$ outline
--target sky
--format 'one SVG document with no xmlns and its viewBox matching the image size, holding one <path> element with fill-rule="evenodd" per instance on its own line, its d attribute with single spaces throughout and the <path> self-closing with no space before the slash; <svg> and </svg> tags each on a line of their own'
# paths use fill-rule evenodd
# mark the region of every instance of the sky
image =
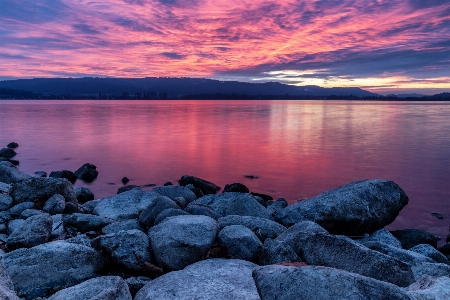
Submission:
<svg viewBox="0 0 450 300">
<path fill-rule="evenodd" d="M 275 81 L 294 85 L 318 85 L 324 87 L 358 87 L 381 94 L 415 93 L 432 94 L 450 91 L 450 0 L 252 0 L 11 0 L 0 0 L 0 80 L 23 78 L 54 77 L 196 77 L 253 82 Z"/>
</svg>

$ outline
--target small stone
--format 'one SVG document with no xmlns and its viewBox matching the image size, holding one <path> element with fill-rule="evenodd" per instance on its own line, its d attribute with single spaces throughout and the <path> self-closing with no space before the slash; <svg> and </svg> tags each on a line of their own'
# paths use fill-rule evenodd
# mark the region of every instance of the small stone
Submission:
<svg viewBox="0 0 450 300">
<path fill-rule="evenodd" d="M 76 187 L 74 190 L 76 194 L 77 202 L 83 204 L 89 201 L 94 200 L 94 195 L 92 191 L 88 188 L 84 187 Z"/>
<path fill-rule="evenodd" d="M 226 184 L 224 189 L 222 193 L 231 192 L 249 193 L 249 189 L 243 184 L 239 183 L 233 183 L 231 184 Z"/>
<path fill-rule="evenodd" d="M 77 178 L 77 176 L 72 172 L 68 170 L 62 170 L 60 171 L 52 171 L 49 176 L 49 177 L 56 178 L 64 178 L 66 179 L 73 184 L 76 182 Z"/>
<path fill-rule="evenodd" d="M 19 145 L 19 144 L 15 142 L 12 142 L 8 144 L 7 147 L 8 148 L 14 149 L 18 147 Z"/>
<path fill-rule="evenodd" d="M 439 219 L 443 220 L 444 218 L 442 214 L 437 213 L 433 212 L 432 214 L 431 212 L 431 215 Z"/>
<path fill-rule="evenodd" d="M 47 172 L 43 171 L 38 171 L 34 172 L 35 176 L 38 177 L 46 177 L 48 176 Z"/>
<path fill-rule="evenodd" d="M 88 163 L 86 163 L 81 167 L 74 173 L 78 178 L 83 180 L 87 182 L 91 182 L 97 178 L 98 174 L 97 168 L 95 165 Z"/>
<path fill-rule="evenodd" d="M 171 186 L 174 184 L 171 182 L 168 182 L 164 183 L 164 186 Z"/>
<path fill-rule="evenodd" d="M 65 209 L 65 200 L 63 196 L 59 194 L 55 194 L 46 201 L 42 210 L 52 215 L 64 213 L 63 212 Z"/>
<path fill-rule="evenodd" d="M 129 178 L 125 177 L 124 176 L 121 180 L 122 183 L 125 184 L 126 184 L 130 181 Z"/>
<path fill-rule="evenodd" d="M 13 157 L 17 154 L 13 149 L 9 148 L 4 148 L 0 149 L 0 157 L 9 158 Z"/>
</svg>

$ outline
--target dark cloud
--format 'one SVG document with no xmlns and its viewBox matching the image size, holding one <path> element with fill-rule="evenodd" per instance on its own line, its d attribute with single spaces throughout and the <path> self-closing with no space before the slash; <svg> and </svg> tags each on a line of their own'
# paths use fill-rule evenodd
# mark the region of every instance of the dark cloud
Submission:
<svg viewBox="0 0 450 300">
<path fill-rule="evenodd" d="M 186 56 L 178 54 L 174 52 L 164 52 L 160 54 L 163 55 L 163 56 L 171 59 L 178 60 L 182 59 Z"/>
<path fill-rule="evenodd" d="M 117 18 L 114 18 L 110 20 L 113 23 L 123 27 L 129 30 L 141 32 L 149 32 L 157 34 L 162 34 L 162 32 L 152 27 L 137 20 L 129 19 L 121 17 Z"/>
<path fill-rule="evenodd" d="M 101 34 L 101 32 L 86 24 L 78 23 L 80 24 L 73 24 L 72 27 L 78 32 L 84 34 L 93 34 L 91 35 Z"/>
<path fill-rule="evenodd" d="M 446 4 L 448 5 L 449 4 L 449 0 L 408 0 L 410 4 L 411 4 L 413 8 L 421 9 L 422 8 L 426 8 L 443 5 Z"/>
</svg>

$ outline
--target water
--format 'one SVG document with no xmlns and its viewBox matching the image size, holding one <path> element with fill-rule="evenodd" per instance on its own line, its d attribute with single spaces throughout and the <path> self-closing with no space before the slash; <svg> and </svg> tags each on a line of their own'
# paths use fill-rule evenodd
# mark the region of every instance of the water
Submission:
<svg viewBox="0 0 450 300">
<path fill-rule="evenodd" d="M 20 160 L 20 169 L 30 175 L 39 170 L 48 172 L 65 169 L 74 171 L 86 162 L 95 163 L 100 173 L 98 179 L 89 185 L 79 180 L 74 186 L 89 186 L 97 198 L 113 195 L 121 185 L 120 179 L 125 176 L 131 179 L 129 184 L 142 185 L 154 184 L 161 185 L 168 181 L 175 183 L 184 174 L 205 178 L 223 187 L 226 183 L 241 182 L 248 186 L 251 191 L 269 194 L 275 198 L 284 197 L 291 203 L 356 180 L 381 178 L 393 180 L 401 186 L 410 198 L 410 202 L 389 229 L 417 228 L 427 230 L 443 238 L 447 236 L 450 216 L 450 102 L 426 102 L 300 101 L 0 101 L 0 147 L 14 140 L 20 144 L 15 159 Z M 432 216 L 434 212 L 443 214 L 443 221 Z M 243 175 L 256 175 L 259 179 L 248 179 Z"/>
</svg>

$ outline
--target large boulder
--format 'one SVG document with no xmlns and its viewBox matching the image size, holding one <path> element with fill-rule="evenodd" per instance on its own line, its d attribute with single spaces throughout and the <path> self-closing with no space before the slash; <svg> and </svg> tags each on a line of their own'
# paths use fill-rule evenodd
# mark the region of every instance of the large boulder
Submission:
<svg viewBox="0 0 450 300">
<path fill-rule="evenodd" d="M 72 171 L 66 170 L 63 170 L 59 171 L 52 171 L 49 176 L 49 177 L 58 178 L 64 178 L 66 179 L 73 184 L 75 184 L 77 177 Z"/>
<path fill-rule="evenodd" d="M 133 300 L 188 300 L 195 299 L 199 300 L 216 299 L 251 300 L 260 300 L 253 280 L 251 276 L 252 270 L 256 265 L 250 262 L 232 259 L 207 259 L 191 265 L 180 271 L 168 273 L 151 281 L 138 292 Z"/>
<path fill-rule="evenodd" d="M 231 225 L 225 227 L 219 232 L 218 237 L 219 242 L 227 247 L 227 252 L 233 257 L 239 259 L 257 262 L 259 258 L 262 245 L 261 241 L 258 238 L 251 230 L 244 226 L 240 225 Z"/>
<path fill-rule="evenodd" d="M 436 277 L 424 276 L 416 282 L 409 286 L 405 290 L 410 297 L 415 300 L 429 300 L 450 299 L 450 278 L 445 276 L 440 277 Z"/>
<path fill-rule="evenodd" d="M 195 194 L 189 189 L 183 186 L 159 186 L 161 187 L 156 187 L 151 190 L 160 194 L 160 195 L 168 197 L 173 200 L 178 197 L 182 197 L 187 201 L 185 202 L 189 203 L 196 200 L 197 198 Z"/>
<path fill-rule="evenodd" d="M 0 259 L 0 299 L 5 300 L 19 300 L 14 290 L 14 286 L 12 281 L 2 261 Z"/>
<path fill-rule="evenodd" d="M 203 215 L 208 216 L 216 220 L 217 220 L 221 217 L 214 211 L 214 209 L 209 206 L 200 204 L 190 204 L 192 205 L 188 205 L 184 210 L 186 212 L 193 215 Z"/>
<path fill-rule="evenodd" d="M 210 182 L 193 176 L 185 175 L 181 177 L 182 178 L 178 181 L 180 185 L 181 186 L 185 186 L 191 184 L 196 188 L 200 189 L 204 195 L 211 194 L 216 194 L 220 189 L 220 187 Z"/>
<path fill-rule="evenodd" d="M 413 247 L 408 250 L 413 251 L 428 257 L 432 259 L 434 262 L 448 264 L 446 265 L 450 265 L 450 262 L 448 258 L 433 247 L 431 245 L 427 244 L 420 244 L 418 245 Z"/>
<path fill-rule="evenodd" d="M 268 265 L 280 263 L 285 262 L 301 262 L 302 260 L 291 247 L 283 242 L 277 240 L 273 240 L 269 238 L 264 241 L 263 246 L 261 250 L 260 257 L 258 263 L 260 265 Z"/>
<path fill-rule="evenodd" d="M 180 270 L 204 257 L 215 241 L 218 229 L 217 222 L 212 218 L 205 216 L 199 216 L 187 215 L 185 216 L 176 216 L 165 219 L 164 221 L 153 227 L 149 231 L 150 244 L 157 263 L 166 270 Z"/>
<path fill-rule="evenodd" d="M 296 223 L 307 220 L 316 222 L 332 234 L 361 235 L 365 233 L 372 233 L 384 227 L 394 221 L 400 211 L 408 202 L 408 198 L 404 191 L 394 182 L 385 180 L 364 180 L 351 183 L 335 189 L 327 191 L 315 197 L 300 201 L 287 207 L 276 214 L 276 220 L 286 226 L 290 224 Z"/>
<path fill-rule="evenodd" d="M 219 229 L 232 225 L 241 225 L 246 227 L 251 230 L 260 238 L 263 243 L 266 238 L 274 239 L 286 230 L 286 227 L 268 219 L 256 217 L 246 216 L 233 215 L 229 215 L 218 219 Z"/>
<path fill-rule="evenodd" d="M 115 276 L 105 276 L 91 279 L 74 286 L 62 290 L 47 299 L 49 300 L 133 300 L 127 284 L 121 277 Z"/>
<path fill-rule="evenodd" d="M 8 249 L 12 250 L 20 248 L 29 248 L 45 243 L 49 240 L 52 230 L 52 217 L 46 213 L 42 213 L 37 215 L 30 217 L 16 230 L 12 232 L 9 236 L 7 240 L 7 245 Z"/>
<path fill-rule="evenodd" d="M 0 182 L 8 184 L 17 183 L 29 178 L 31 178 L 32 177 L 28 175 L 19 170 L 19 169 L 10 162 L 6 161 L 0 161 Z"/>
<path fill-rule="evenodd" d="M 58 290 L 75 285 L 93 277 L 98 277 L 97 273 L 103 268 L 104 264 L 103 257 L 92 248 L 80 245 L 58 241 L 44 244 L 28 249 L 21 249 L 13 251 L 4 255 L 2 259 L 13 282 L 15 290 L 19 297 L 23 297 L 30 300 L 46 296 Z"/>
<path fill-rule="evenodd" d="M 187 207 L 198 204 L 210 206 L 221 218 L 227 215 L 232 215 L 251 216 L 263 218 L 267 219 L 272 220 L 272 218 L 264 206 L 259 203 L 255 196 L 247 193 L 240 193 L 228 192 L 228 193 L 209 195 L 200 198 L 195 201 L 191 202 Z"/>
<path fill-rule="evenodd" d="M 362 244 L 370 249 L 377 251 L 392 257 L 403 262 L 413 265 L 417 263 L 427 262 L 431 263 L 435 262 L 430 258 L 425 256 L 419 253 L 392 246 L 381 242 L 367 242 Z"/>
<path fill-rule="evenodd" d="M 76 194 L 76 199 L 77 197 L 78 203 L 82 204 L 92 200 L 94 200 L 94 195 L 92 191 L 88 188 L 84 187 L 76 187 L 74 190 Z"/>
<path fill-rule="evenodd" d="M 10 193 L 11 197 L 13 198 L 14 204 L 30 201 L 44 203 L 51 197 L 56 194 L 60 194 L 64 197 L 66 202 L 69 202 L 74 204 L 78 204 L 77 201 L 73 186 L 67 179 L 51 178 L 36 178 L 32 178 L 26 179 L 18 183 L 14 184 Z"/>
<path fill-rule="evenodd" d="M 63 218 L 64 226 L 66 227 L 68 226 L 76 228 L 78 232 L 85 233 L 91 231 L 100 231 L 104 227 L 116 221 L 105 217 L 87 214 L 74 213 L 69 215 L 65 215 Z"/>
<path fill-rule="evenodd" d="M 282 242 L 294 249 L 297 249 L 297 245 L 302 242 L 305 232 L 310 234 L 315 233 L 322 233 L 327 234 L 328 232 L 318 224 L 311 221 L 304 221 L 296 224 L 292 226 L 279 235 L 276 239 L 277 241 Z"/>
<path fill-rule="evenodd" d="M 118 266 L 130 272 L 139 272 L 143 267 L 145 262 L 151 262 L 149 240 L 146 234 L 139 230 L 131 230 L 127 231 L 122 231 L 106 235 L 102 235 L 92 240 L 91 245 L 96 249 L 105 251 L 114 263 Z"/>
<path fill-rule="evenodd" d="M 418 280 L 424 276 L 428 276 L 437 277 L 445 276 L 450 277 L 450 266 L 445 264 L 437 263 L 433 263 L 423 262 L 421 263 L 417 263 L 413 265 L 411 265 L 411 268 L 413 272 L 415 280 Z"/>
<path fill-rule="evenodd" d="M 116 233 L 120 231 L 135 230 L 139 230 L 143 232 L 145 232 L 145 230 L 141 225 L 139 221 L 135 219 L 129 219 L 131 220 L 127 220 L 119 222 L 115 222 L 108 225 L 103 228 L 102 230 L 105 234 L 109 234 Z"/>
<path fill-rule="evenodd" d="M 52 215 L 58 214 L 62 214 L 64 212 L 65 208 L 65 200 L 63 196 L 59 194 L 55 194 L 46 201 L 43 207 L 43 211 L 44 211 Z"/>
<path fill-rule="evenodd" d="M 162 211 L 162 212 L 158 214 L 156 218 L 155 217 L 154 225 L 156 225 L 163 221 L 165 218 L 181 215 L 190 215 L 189 213 L 184 211 L 185 210 L 174 208 L 169 208 Z"/>
<path fill-rule="evenodd" d="M 91 182 L 97 178 L 98 174 L 98 172 L 95 165 L 88 163 L 85 164 L 73 173 L 78 177 L 76 178 L 78 178 L 87 182 Z"/>
<path fill-rule="evenodd" d="M 367 234 L 361 239 L 356 240 L 356 242 L 358 242 L 362 244 L 369 242 L 379 242 L 393 246 L 393 247 L 402 248 L 402 245 L 399 240 L 392 235 L 389 231 L 383 228 L 371 234 Z"/>
<path fill-rule="evenodd" d="M 142 224 L 148 228 L 154 225 L 154 222 L 157 216 L 163 211 L 170 208 L 175 209 L 181 209 L 174 201 L 169 198 L 165 196 L 157 196 L 154 200 L 150 202 L 146 208 L 141 212 L 139 216 L 139 220 Z"/>
<path fill-rule="evenodd" d="M 426 231 L 418 229 L 406 229 L 404 230 L 399 230 L 391 231 L 392 235 L 398 239 L 401 243 L 404 249 L 409 249 L 420 244 L 428 244 L 437 249 L 437 242 L 440 238 L 435 236 L 432 234 Z"/>
<path fill-rule="evenodd" d="M 288 266 L 271 265 L 271 266 L 258 267 L 253 270 L 253 276 L 259 295 L 262 300 L 270 300 L 275 299 L 280 300 L 303 299 L 307 300 L 312 299 L 318 300 L 339 299 L 356 299 L 365 300 L 365 299 L 378 300 L 393 299 L 402 300 L 410 299 L 406 293 L 399 287 L 382 281 L 337 269 L 317 266 L 292 267 Z"/>
</svg>

